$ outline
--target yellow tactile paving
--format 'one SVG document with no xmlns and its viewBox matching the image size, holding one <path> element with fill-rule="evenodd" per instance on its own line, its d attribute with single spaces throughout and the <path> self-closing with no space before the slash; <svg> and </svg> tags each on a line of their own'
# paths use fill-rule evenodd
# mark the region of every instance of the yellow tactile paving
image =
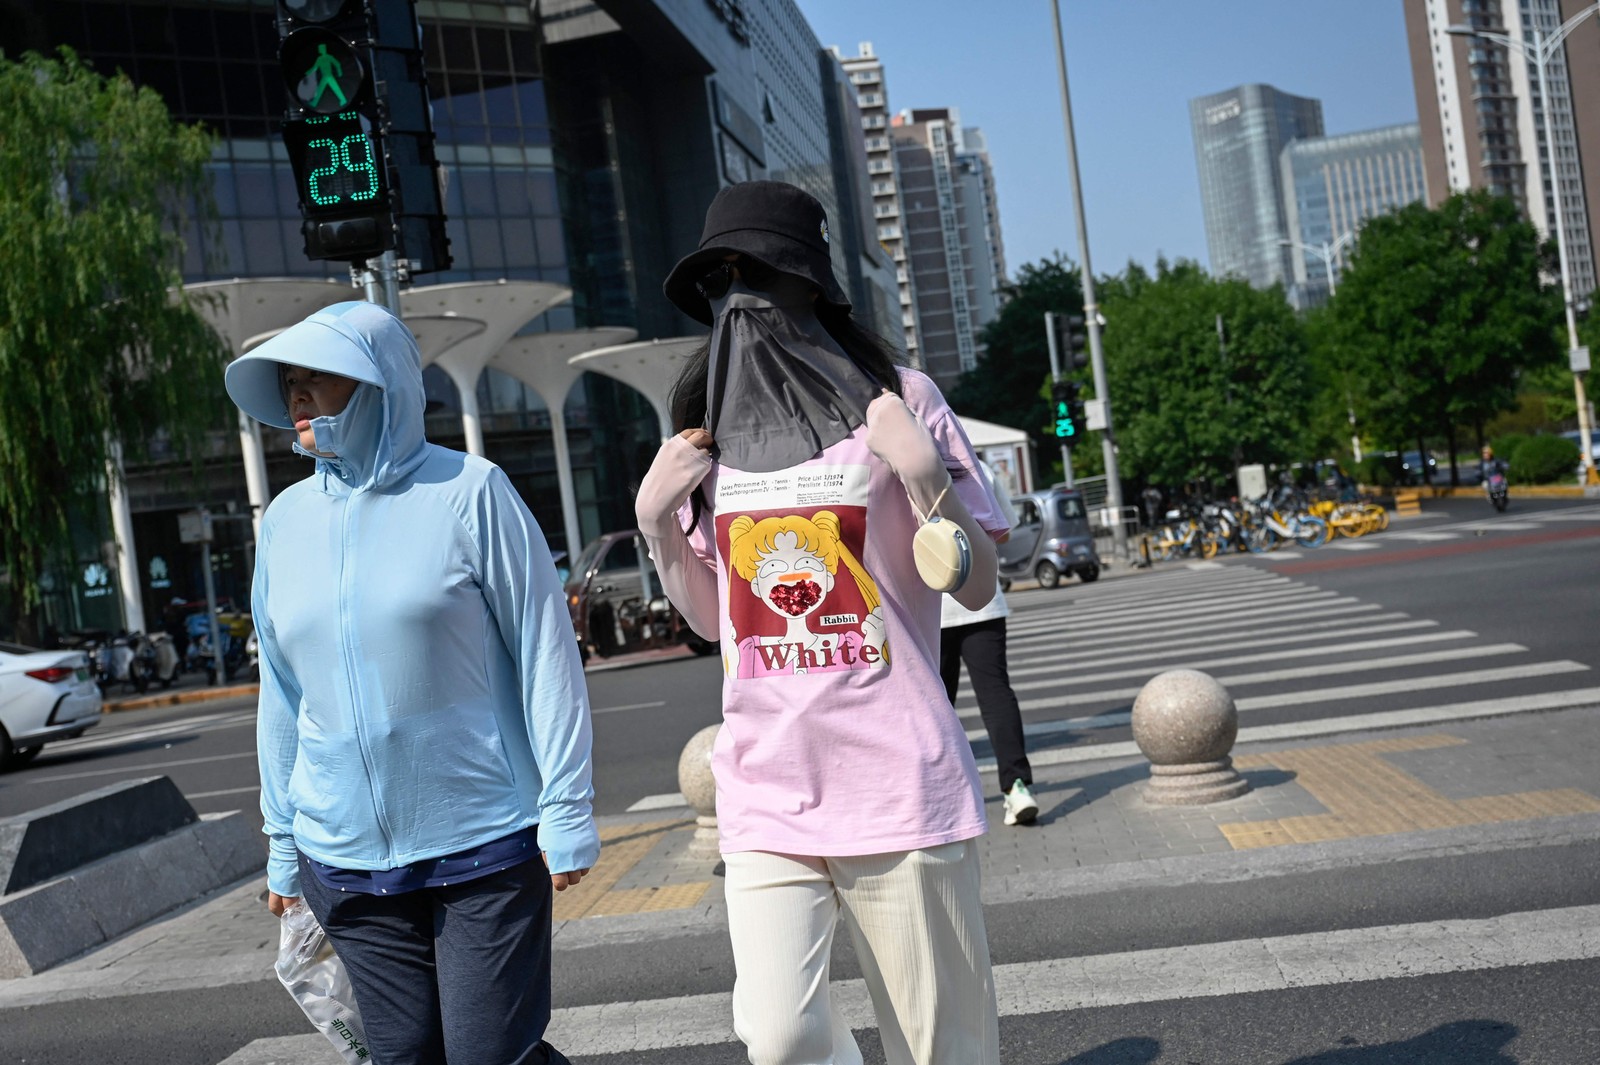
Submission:
<svg viewBox="0 0 1600 1065">
<path fill-rule="evenodd" d="M 706 882 L 647 888 L 615 889 L 600 897 L 585 913 L 584 917 L 609 916 L 636 913 L 655 912 L 692 907 L 698 904 L 711 885 Z"/>
<path fill-rule="evenodd" d="M 1221 832 L 1235 849 L 1249 849 L 1299 842 L 1317 842 L 1374 835 L 1600 811 L 1600 800 L 1578 789 L 1560 789 L 1452 800 L 1386 761 L 1382 755 L 1464 744 L 1461 738 L 1441 734 L 1410 737 L 1396 737 L 1351 744 L 1310 747 L 1237 757 L 1234 764 L 1241 768 L 1278 768 L 1295 773 L 1295 781 L 1330 811 L 1323 814 L 1219 825 Z"/>
<path fill-rule="evenodd" d="M 602 854 L 594 870 L 578 885 L 558 894 L 554 900 L 553 919 L 558 921 L 593 916 L 682 908 L 697 904 L 710 882 L 655 889 L 612 889 L 669 831 L 693 827 L 694 821 L 682 820 L 613 826 L 601 829 Z"/>
</svg>

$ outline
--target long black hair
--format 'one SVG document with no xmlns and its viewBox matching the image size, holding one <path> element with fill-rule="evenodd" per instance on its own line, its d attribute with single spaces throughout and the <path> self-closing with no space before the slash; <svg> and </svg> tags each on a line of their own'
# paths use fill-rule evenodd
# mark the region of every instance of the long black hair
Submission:
<svg viewBox="0 0 1600 1065">
<path fill-rule="evenodd" d="M 903 396 L 898 369 L 904 357 L 890 342 L 863 325 L 847 310 L 819 304 L 818 317 L 828 334 L 859 367 L 884 388 Z M 710 337 L 691 352 L 668 396 L 673 433 L 705 427 L 707 412 L 707 387 L 709 371 Z M 706 504 L 702 488 L 697 486 L 690 498 L 691 512 L 687 534 L 698 525 Z"/>
<path fill-rule="evenodd" d="M 852 361 L 874 380 L 897 395 L 902 394 L 898 368 L 903 361 L 903 354 L 885 339 L 863 325 L 849 311 L 824 305 L 818 307 L 818 317 L 826 331 Z M 668 396 L 673 433 L 679 433 L 687 429 L 705 427 L 707 412 L 707 386 L 709 369 L 710 338 L 691 352 Z"/>
</svg>

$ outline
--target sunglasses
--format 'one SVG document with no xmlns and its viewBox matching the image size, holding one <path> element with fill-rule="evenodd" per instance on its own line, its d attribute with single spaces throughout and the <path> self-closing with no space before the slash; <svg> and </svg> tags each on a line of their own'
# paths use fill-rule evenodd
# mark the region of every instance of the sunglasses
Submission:
<svg viewBox="0 0 1600 1065">
<path fill-rule="evenodd" d="M 695 285 L 698 292 L 709 301 L 720 299 L 726 294 L 734 279 L 736 270 L 739 279 L 752 289 L 763 290 L 777 277 L 779 271 L 755 259 L 741 256 L 734 260 L 723 262 L 703 276 Z"/>
</svg>

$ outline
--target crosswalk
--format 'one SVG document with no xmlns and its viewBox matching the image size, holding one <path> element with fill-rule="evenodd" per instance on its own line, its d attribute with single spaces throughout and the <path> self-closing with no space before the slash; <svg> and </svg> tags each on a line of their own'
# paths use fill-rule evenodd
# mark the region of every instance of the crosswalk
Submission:
<svg viewBox="0 0 1600 1065">
<path fill-rule="evenodd" d="M 1131 705 L 1146 681 L 1168 669 L 1207 671 L 1228 688 L 1240 713 L 1241 742 L 1253 737 L 1330 735 L 1388 722 L 1455 720 L 1600 703 L 1600 688 L 1588 663 L 1539 654 L 1520 643 L 1484 637 L 1474 629 L 1448 626 L 1254 565 L 1193 563 L 1124 582 L 1013 594 L 1008 633 L 1008 665 L 1035 765 L 1104 757 L 1113 751 L 1137 753 L 1130 740 Z M 973 742 L 987 738 L 970 685 L 964 684 L 955 704 Z"/>
</svg>

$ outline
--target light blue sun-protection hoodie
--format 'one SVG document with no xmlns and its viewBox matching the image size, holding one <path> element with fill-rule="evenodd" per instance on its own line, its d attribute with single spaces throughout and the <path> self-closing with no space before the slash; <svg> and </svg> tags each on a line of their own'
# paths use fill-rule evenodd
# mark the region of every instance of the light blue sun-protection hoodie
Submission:
<svg viewBox="0 0 1600 1065">
<path fill-rule="evenodd" d="M 261 664 L 258 740 L 262 809 L 270 842 L 268 887 L 282 896 L 300 895 L 296 850 L 338 869 L 386 870 L 478 846 L 534 824 L 552 872 L 592 867 L 600 849 L 591 809 L 591 723 L 581 661 L 546 539 L 503 471 L 486 460 L 426 443 L 419 348 L 408 328 L 381 306 L 352 302 L 327 307 L 229 365 L 228 392 L 246 412 L 271 425 L 291 425 L 276 378 L 280 362 L 337 373 L 362 381 L 342 414 L 312 420 L 318 450 L 337 455 L 272 501 L 261 524 L 252 600 Z"/>
</svg>

